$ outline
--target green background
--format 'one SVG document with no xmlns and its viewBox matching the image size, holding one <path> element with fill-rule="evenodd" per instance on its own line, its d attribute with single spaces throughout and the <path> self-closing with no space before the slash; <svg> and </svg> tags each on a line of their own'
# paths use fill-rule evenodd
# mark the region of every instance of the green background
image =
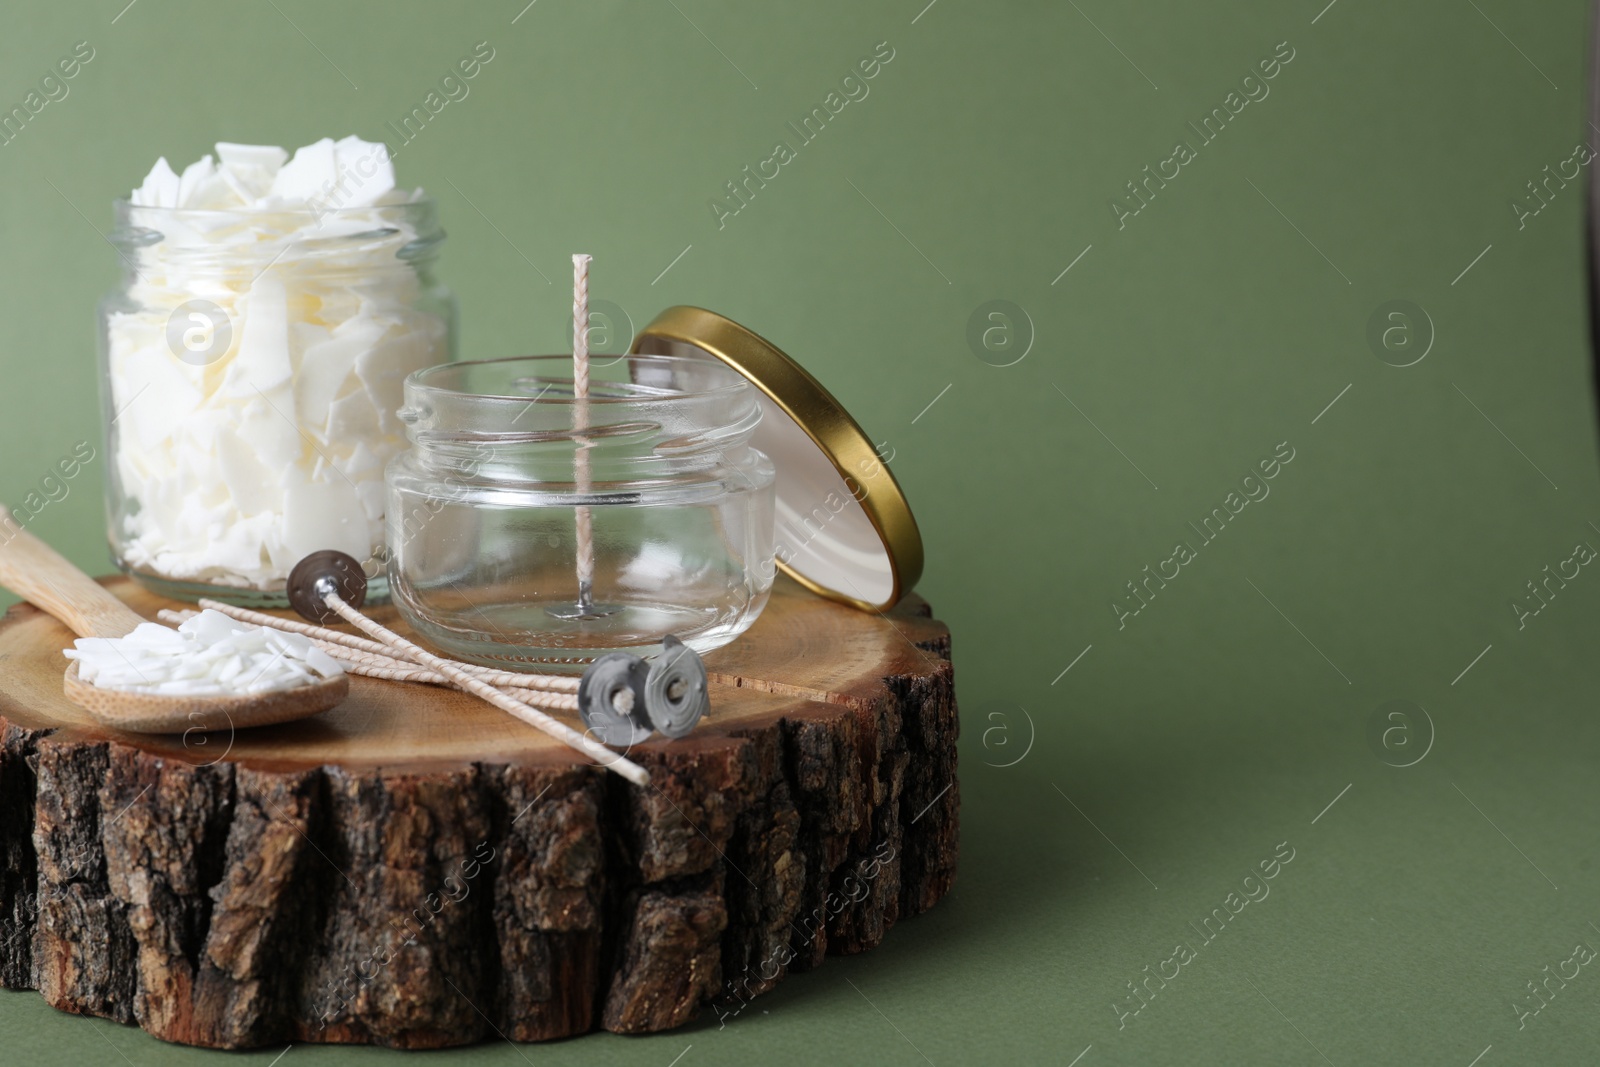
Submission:
<svg viewBox="0 0 1600 1067">
<path fill-rule="evenodd" d="M 93 307 L 117 278 L 115 255 L 96 232 L 160 153 L 180 168 L 221 139 L 295 146 L 325 135 L 382 138 L 476 42 L 489 41 L 496 58 L 395 160 L 402 180 L 437 195 L 450 234 L 440 274 L 459 293 L 466 358 L 565 348 L 567 253 L 595 254 L 594 296 L 622 305 L 639 325 L 673 302 L 710 305 L 766 334 L 804 361 L 887 447 L 921 522 L 930 561 L 920 590 L 953 629 L 962 716 L 963 855 L 957 888 L 932 914 L 900 924 L 880 950 L 792 979 L 719 1032 L 714 1021 L 643 1040 L 599 1035 L 548 1046 L 486 1046 L 427 1057 L 452 1064 L 1044 1063 L 1409 1064 L 1593 1063 L 1600 1034 L 1600 966 L 1587 966 L 1521 1030 L 1511 1004 L 1583 942 L 1600 949 L 1595 782 L 1600 576 L 1587 567 L 1522 629 L 1509 602 L 1584 541 L 1600 548 L 1600 513 L 1577 182 L 1521 227 L 1509 201 L 1585 138 L 1588 11 L 1580 2 L 1297 0 L 737 4 L 726 0 L 510 0 L 457 4 L 94 2 L 9 4 L 0 44 L 0 101 L 9 109 L 79 39 L 97 56 L 0 156 L 0 499 L 19 501 L 78 439 L 97 440 Z M 9 1063 L 222 1063 L 108 1023 L 59 1015 L 27 992 L 0 994 L 0 1058 Z M 882 40 L 896 53 L 869 88 L 722 229 L 708 204 Z M 1109 202 L 1285 40 L 1296 54 L 1269 87 L 1121 230 Z M 1119 622 L 1110 602 L 1285 440 L 1295 460 L 1137 616 Z M 1124 1028 L 1112 1006 L 1282 841 L 1296 851 L 1270 888 Z M 106 569 L 97 464 L 33 528 L 89 569 Z M 1392 299 L 1421 306 L 1434 339 L 1420 363 L 1395 368 L 1368 345 L 1368 318 Z M 996 298 L 1024 308 L 1034 334 L 1025 359 L 997 368 L 968 345 L 969 318 Z M 283 1064 L 400 1062 L 401 1053 L 293 1046 Z M 1394 699 L 1427 709 L 1371 728 Z M 1413 353 L 1430 329 L 1411 312 Z"/>
</svg>

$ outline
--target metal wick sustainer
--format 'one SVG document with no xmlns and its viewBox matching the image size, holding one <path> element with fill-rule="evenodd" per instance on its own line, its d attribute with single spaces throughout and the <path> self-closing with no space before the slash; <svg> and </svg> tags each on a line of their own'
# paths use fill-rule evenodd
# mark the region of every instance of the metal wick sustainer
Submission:
<svg viewBox="0 0 1600 1067">
<path fill-rule="evenodd" d="M 360 564 L 348 554 L 335 550 L 321 550 L 305 557 L 291 570 L 286 589 L 291 608 L 308 621 L 324 625 L 344 621 L 327 603 L 328 594 L 336 595 L 347 604 L 358 609 L 364 605 L 367 589 L 367 580 Z"/>
<path fill-rule="evenodd" d="M 662 656 L 650 665 L 628 652 L 613 652 L 599 658 L 586 670 L 577 693 L 581 718 L 603 743 L 626 747 L 647 740 L 655 730 L 674 740 L 689 735 L 709 708 L 708 680 L 704 665 L 698 654 L 671 634 L 664 639 Z"/>
</svg>

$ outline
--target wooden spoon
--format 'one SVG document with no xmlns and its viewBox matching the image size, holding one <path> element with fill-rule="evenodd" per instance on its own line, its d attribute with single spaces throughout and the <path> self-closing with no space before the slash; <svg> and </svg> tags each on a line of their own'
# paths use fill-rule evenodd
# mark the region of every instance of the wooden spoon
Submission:
<svg viewBox="0 0 1600 1067">
<path fill-rule="evenodd" d="M 270 693 L 235 696 L 174 696 L 100 687 L 80 680 L 75 660 L 65 669 L 64 694 L 104 726 L 137 733 L 179 733 L 242 728 L 288 722 L 315 715 L 340 703 L 349 694 L 348 676 Z M 146 620 L 32 534 L 21 529 L 4 505 L 0 505 L 0 583 L 65 624 L 80 637 L 116 638 L 125 636 Z"/>
</svg>

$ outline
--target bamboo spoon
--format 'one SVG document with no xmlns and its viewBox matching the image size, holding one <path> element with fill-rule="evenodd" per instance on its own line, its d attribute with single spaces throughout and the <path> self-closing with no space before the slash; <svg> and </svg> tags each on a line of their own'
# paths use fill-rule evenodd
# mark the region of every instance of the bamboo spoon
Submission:
<svg viewBox="0 0 1600 1067">
<path fill-rule="evenodd" d="M 338 704 L 349 694 L 347 676 L 269 693 L 235 696 L 174 696 L 104 688 L 80 680 L 77 662 L 72 662 L 64 673 L 64 694 L 102 725 L 130 732 L 160 734 L 253 727 L 293 721 L 315 715 Z M 0 584 L 61 621 L 79 637 L 124 638 L 146 620 L 32 534 L 21 529 L 4 505 L 0 505 Z"/>
</svg>

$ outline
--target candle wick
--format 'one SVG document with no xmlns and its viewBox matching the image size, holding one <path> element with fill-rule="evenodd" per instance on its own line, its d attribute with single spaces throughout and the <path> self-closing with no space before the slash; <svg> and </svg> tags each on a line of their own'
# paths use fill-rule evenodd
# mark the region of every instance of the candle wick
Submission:
<svg viewBox="0 0 1600 1067">
<path fill-rule="evenodd" d="M 589 425 L 589 354 L 588 271 L 592 256 L 585 254 L 574 254 L 573 344 L 574 374 L 573 380 L 575 445 L 575 478 L 579 494 L 587 495 L 592 489 L 588 443 L 582 433 Z M 589 614 L 593 607 L 594 552 L 592 514 L 587 504 L 576 507 L 576 563 L 579 615 Z"/>
</svg>

